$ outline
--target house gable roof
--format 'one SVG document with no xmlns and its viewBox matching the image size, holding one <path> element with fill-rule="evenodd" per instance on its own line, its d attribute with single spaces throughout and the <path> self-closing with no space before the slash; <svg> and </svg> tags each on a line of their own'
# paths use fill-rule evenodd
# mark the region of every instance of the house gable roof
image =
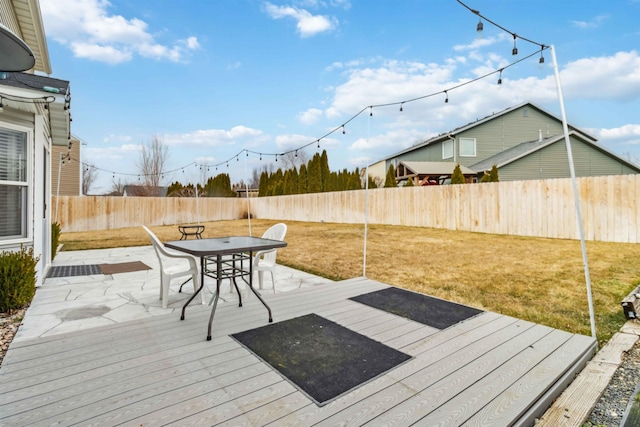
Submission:
<svg viewBox="0 0 640 427">
<path fill-rule="evenodd" d="M 36 61 L 33 69 L 48 74 L 52 72 L 48 50 L 42 18 L 38 0 L 12 0 L 13 7 L 17 23 L 20 29 L 20 36 L 23 40 L 32 50 L 35 56 Z"/>
<path fill-rule="evenodd" d="M 403 165 L 414 174 L 421 175 L 451 175 L 457 163 L 449 162 L 431 162 L 409 161 L 401 161 L 399 165 Z M 461 170 L 464 175 L 476 175 L 475 171 L 463 165 L 460 165 Z"/>
<path fill-rule="evenodd" d="M 525 142 L 510 148 L 470 166 L 479 173 L 491 169 L 494 164 L 499 168 L 509 164 L 559 141 L 565 140 L 563 134 L 540 140 Z M 604 153 L 640 173 L 640 167 L 609 151 L 595 142 L 592 138 L 588 137 L 577 131 L 571 130 L 568 135 L 578 138 L 586 144 Z"/>
<path fill-rule="evenodd" d="M 476 121 L 464 125 L 447 132 L 438 135 L 427 140 L 396 153 L 383 159 L 384 161 L 389 160 L 429 145 L 447 140 L 460 133 L 471 129 L 524 107 L 528 107 L 533 108 L 546 115 L 560 122 L 562 122 L 560 118 L 535 105 L 530 102 L 525 102 L 496 113 L 492 114 Z M 595 138 L 573 126 L 569 125 L 569 129 L 578 131 L 595 142 Z"/>
<path fill-rule="evenodd" d="M 36 114 L 46 115 L 49 123 L 53 145 L 68 145 L 70 141 L 70 90 L 69 81 L 28 73 L 4 73 L 4 79 L 0 79 L 1 93 L 3 106 Z M 54 98 L 53 102 L 44 102 L 45 96 L 50 101 Z M 28 98 L 37 98 L 35 102 Z M 48 104 L 48 113 L 44 108 Z"/>
</svg>

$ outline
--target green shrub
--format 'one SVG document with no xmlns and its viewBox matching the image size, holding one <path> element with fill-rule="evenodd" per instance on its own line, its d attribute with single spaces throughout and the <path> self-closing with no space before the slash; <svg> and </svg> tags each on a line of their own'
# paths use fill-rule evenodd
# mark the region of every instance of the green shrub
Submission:
<svg viewBox="0 0 640 427">
<path fill-rule="evenodd" d="M 0 255 L 0 312 L 10 312 L 11 310 L 26 307 L 31 301 L 35 293 L 36 275 L 36 265 L 39 259 L 33 256 L 33 248 L 25 249 L 22 245 L 20 251 L 3 251 Z"/>
<path fill-rule="evenodd" d="M 451 184 L 463 184 L 466 182 L 460 166 L 459 164 L 456 164 L 455 169 L 454 167 L 453 173 L 451 179 Z"/>
<path fill-rule="evenodd" d="M 55 257 L 57 252 L 57 250 L 59 244 L 59 240 L 61 232 L 61 228 L 59 223 L 55 222 L 52 223 L 51 232 L 51 237 L 52 257 L 52 261 Z"/>
</svg>

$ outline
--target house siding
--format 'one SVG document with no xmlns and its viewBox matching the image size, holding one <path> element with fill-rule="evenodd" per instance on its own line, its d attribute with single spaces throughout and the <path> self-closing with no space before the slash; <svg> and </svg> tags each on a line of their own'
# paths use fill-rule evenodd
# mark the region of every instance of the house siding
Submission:
<svg viewBox="0 0 640 427">
<path fill-rule="evenodd" d="M 424 162 L 435 161 L 433 162 L 452 161 L 454 160 L 451 158 L 442 160 L 442 143 L 438 142 L 415 150 L 386 161 L 385 175 L 390 165 L 393 164 L 396 169 L 401 162 L 409 162 L 413 161 Z"/>
<path fill-rule="evenodd" d="M 567 153 L 564 138 L 554 143 L 522 158 L 500 168 L 499 173 L 500 181 L 506 181 L 536 179 L 565 178 L 570 177 Z M 586 144 L 575 136 L 570 137 L 576 177 L 591 176 L 600 176 L 637 173 L 636 171 L 614 159 L 605 153 Z"/>
<path fill-rule="evenodd" d="M 17 35 L 22 38 L 22 34 L 20 28 L 17 18 L 14 12 L 13 4 L 11 0 L 0 0 L 0 22 L 8 28 Z"/>
<path fill-rule="evenodd" d="M 562 124 L 556 119 L 545 114 L 534 108 L 524 106 L 520 108 L 456 135 L 456 157 L 461 165 L 470 166 L 514 146 L 524 142 L 538 140 L 540 129 L 544 138 L 563 133 Z M 459 138 L 476 138 L 476 157 L 459 157 Z"/>
<path fill-rule="evenodd" d="M 70 152 L 67 146 L 53 146 L 52 151 L 51 160 L 52 166 L 51 170 L 52 192 L 54 195 L 69 196 L 76 196 L 81 195 L 81 163 L 79 162 L 80 156 L 80 142 L 74 139 Z M 64 157 L 68 152 L 72 160 L 68 160 L 61 164 L 60 159 L 61 153 Z M 60 185 L 58 189 L 58 174 L 60 177 Z"/>
</svg>

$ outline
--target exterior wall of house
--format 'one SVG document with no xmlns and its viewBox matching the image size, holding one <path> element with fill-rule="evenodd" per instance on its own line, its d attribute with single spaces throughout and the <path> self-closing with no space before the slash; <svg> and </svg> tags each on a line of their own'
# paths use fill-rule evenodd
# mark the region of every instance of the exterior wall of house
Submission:
<svg viewBox="0 0 640 427">
<path fill-rule="evenodd" d="M 401 162 L 411 162 L 409 161 L 427 162 L 434 161 L 432 162 L 453 161 L 453 159 L 442 159 L 442 143 L 438 142 L 439 143 L 434 143 L 427 146 L 418 148 L 415 150 L 402 154 L 397 157 L 390 159 L 385 162 L 385 169 L 383 174 L 381 176 L 383 180 L 386 176 L 386 172 L 391 164 L 397 169 Z"/>
<path fill-rule="evenodd" d="M 52 165 L 51 172 L 51 186 L 53 195 L 75 196 L 82 195 L 81 180 L 81 172 L 82 166 L 80 162 L 80 142 L 76 140 L 72 140 L 71 150 L 68 149 L 68 146 L 53 146 L 51 160 Z M 68 152 L 72 160 L 66 160 L 61 164 L 60 159 L 61 155 L 66 156 Z M 60 185 L 58 189 L 58 176 L 60 176 Z"/>
<path fill-rule="evenodd" d="M 22 37 L 21 31 L 18 22 L 17 18 L 14 12 L 13 4 L 11 0 L 0 0 L 0 22 L 3 24 L 18 36 Z"/>
<path fill-rule="evenodd" d="M 38 284 L 42 283 L 46 269 L 51 262 L 50 239 L 50 151 L 48 133 L 48 127 L 44 116 L 5 108 L 0 115 L 0 127 L 17 126 L 28 133 L 27 143 L 27 176 L 26 181 L 27 187 L 25 220 L 26 224 L 26 237 L 15 239 L 4 240 L 0 239 L 0 250 L 18 250 L 21 246 L 33 248 L 35 256 L 40 258 L 36 266 Z"/>
<path fill-rule="evenodd" d="M 556 119 L 528 106 L 524 106 L 520 108 L 456 135 L 456 157 L 461 165 L 469 166 L 481 161 L 507 149 L 524 142 L 537 140 L 541 129 L 543 138 L 563 133 L 562 123 Z M 460 157 L 459 152 L 459 138 L 476 138 L 476 157 Z"/>
<path fill-rule="evenodd" d="M 570 178 L 570 172 L 564 139 L 560 140 L 529 155 L 504 166 L 499 169 L 499 181 L 558 178 Z M 570 137 L 576 177 L 591 176 L 599 176 L 629 174 L 633 174 L 637 172 L 601 151 L 585 143 L 579 138 L 572 136 Z"/>
</svg>

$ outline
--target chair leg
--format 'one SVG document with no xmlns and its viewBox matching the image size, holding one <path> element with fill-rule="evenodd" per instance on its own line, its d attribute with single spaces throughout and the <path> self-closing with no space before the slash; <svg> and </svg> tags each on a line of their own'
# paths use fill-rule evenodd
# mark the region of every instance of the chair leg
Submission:
<svg viewBox="0 0 640 427">
<path fill-rule="evenodd" d="M 168 278 L 163 277 L 161 281 L 162 307 L 163 308 L 167 308 L 168 304 L 169 289 L 170 285 L 169 280 Z"/>
<path fill-rule="evenodd" d="M 258 270 L 259 285 L 259 289 L 261 290 L 263 289 L 263 285 L 264 271 L 260 270 L 259 272 Z"/>
<path fill-rule="evenodd" d="M 272 283 L 274 295 L 276 292 L 275 287 L 276 283 L 274 274 L 274 270 L 272 269 L 271 268 L 270 272 L 272 280 Z"/>
<path fill-rule="evenodd" d="M 198 273 L 194 273 L 191 280 L 193 281 L 194 289 L 194 293 L 197 292 L 197 291 L 200 286 L 200 278 Z M 201 291 L 200 291 L 202 303 L 204 305 L 206 305 L 206 299 L 204 291 L 204 286 Z"/>
</svg>

